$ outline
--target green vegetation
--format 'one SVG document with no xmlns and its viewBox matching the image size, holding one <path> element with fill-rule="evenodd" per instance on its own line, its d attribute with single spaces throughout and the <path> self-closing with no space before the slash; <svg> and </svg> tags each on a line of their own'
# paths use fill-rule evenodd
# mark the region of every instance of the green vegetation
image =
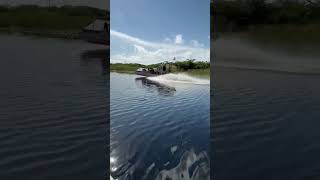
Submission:
<svg viewBox="0 0 320 180">
<path fill-rule="evenodd" d="M 306 24 L 301 26 L 292 24 L 293 25 L 285 24 L 281 24 L 276 26 L 272 25 L 263 25 L 257 26 L 249 30 L 249 34 L 246 35 L 249 39 L 256 40 L 260 42 L 265 42 L 265 43 L 269 42 L 282 43 L 280 42 L 287 43 L 293 43 L 291 42 L 299 43 L 303 43 L 308 42 L 309 44 L 313 43 L 314 44 L 319 44 L 320 40 L 320 24 Z"/>
<path fill-rule="evenodd" d="M 169 71 L 173 73 L 183 72 L 187 73 L 191 75 L 202 77 L 209 77 L 210 75 L 210 63 L 208 62 L 202 61 L 197 61 L 188 59 L 184 61 L 168 62 L 164 62 L 170 65 L 169 67 L 170 67 Z M 130 73 L 134 73 L 138 68 L 142 67 L 147 68 L 152 68 L 157 67 L 162 63 L 147 65 L 131 63 L 113 63 L 115 64 L 110 64 L 110 70 L 111 72 Z"/>
<path fill-rule="evenodd" d="M 210 69 L 210 64 L 209 62 L 201 61 L 195 61 L 195 59 L 190 60 L 190 59 L 185 60 L 187 61 L 180 61 L 168 63 L 171 65 L 176 66 L 178 71 L 184 71 L 198 69 Z"/>
<path fill-rule="evenodd" d="M 305 30 L 304 26 L 308 26 L 308 31 L 319 31 L 320 17 L 320 1 L 306 0 L 299 1 L 289 0 L 277 0 L 272 2 L 265 0 L 236 0 L 234 1 L 218 0 L 211 4 L 211 21 L 214 31 L 213 38 L 215 34 L 220 32 L 236 32 L 241 31 L 256 30 L 257 27 L 261 28 L 284 25 L 292 30 L 296 30 L 298 32 Z"/>
<path fill-rule="evenodd" d="M 78 32 L 85 26 L 97 18 L 109 19 L 109 12 L 104 10 L 83 6 L 73 6 L 51 7 L 41 7 L 33 5 L 22 5 L 24 6 L 10 7 L 4 6 L 0 6 L 0 30 L 10 32 L 36 31 L 41 32 L 45 32 L 61 31 L 68 32 Z"/>
<path fill-rule="evenodd" d="M 112 72 L 127 73 L 131 74 L 135 73 L 136 70 L 141 67 L 148 67 L 146 66 L 141 64 L 131 63 L 127 64 L 123 63 L 116 63 L 112 64 L 111 62 L 110 67 L 110 71 Z"/>
</svg>

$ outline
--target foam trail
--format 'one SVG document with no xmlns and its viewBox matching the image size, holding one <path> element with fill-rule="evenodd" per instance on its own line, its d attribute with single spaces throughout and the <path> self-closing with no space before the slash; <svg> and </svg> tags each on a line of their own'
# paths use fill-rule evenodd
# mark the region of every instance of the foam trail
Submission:
<svg viewBox="0 0 320 180">
<path fill-rule="evenodd" d="M 190 76 L 184 73 L 173 74 L 171 73 L 169 74 L 168 74 L 152 77 L 148 77 L 149 80 L 164 84 L 171 83 L 184 83 L 191 84 L 204 85 L 208 85 L 210 84 L 210 80 L 209 79 L 205 79 L 197 78 Z"/>
</svg>

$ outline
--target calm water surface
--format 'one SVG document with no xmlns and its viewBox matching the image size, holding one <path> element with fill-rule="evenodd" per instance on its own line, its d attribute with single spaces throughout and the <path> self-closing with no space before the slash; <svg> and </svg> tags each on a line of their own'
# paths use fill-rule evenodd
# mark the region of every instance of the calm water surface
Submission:
<svg viewBox="0 0 320 180">
<path fill-rule="evenodd" d="M 152 80 L 134 75 L 126 74 L 111 73 L 110 81 L 111 95 L 110 103 L 111 113 L 111 131 L 110 135 L 111 151 L 110 163 L 111 174 L 114 179 L 152 180 L 157 179 L 195 179 L 193 180 L 209 179 L 209 151 L 210 125 L 209 121 L 210 105 L 210 93 L 209 80 L 196 80 L 185 75 L 170 75 L 152 79 Z"/>
<path fill-rule="evenodd" d="M 262 43 L 258 45 L 243 39 L 230 37 L 216 41 L 214 52 L 216 56 L 213 60 L 217 64 L 214 68 L 212 95 L 213 110 L 211 119 L 213 136 L 213 150 L 213 179 L 226 180 L 242 179 L 249 180 L 281 180 L 288 179 L 293 180 L 320 179 L 320 130 L 320 73 L 320 53 L 314 46 L 292 43 L 286 46 L 275 44 L 271 46 Z"/>
<path fill-rule="evenodd" d="M 106 150 L 107 109 L 107 84 L 106 61 L 108 52 L 101 47 L 78 41 L 69 41 L 28 37 L 0 35 L 0 79 L 1 83 L 0 96 L 0 179 L 18 180 L 23 179 L 75 179 L 79 180 L 98 179 L 105 179 L 107 167 L 106 158 Z"/>
</svg>

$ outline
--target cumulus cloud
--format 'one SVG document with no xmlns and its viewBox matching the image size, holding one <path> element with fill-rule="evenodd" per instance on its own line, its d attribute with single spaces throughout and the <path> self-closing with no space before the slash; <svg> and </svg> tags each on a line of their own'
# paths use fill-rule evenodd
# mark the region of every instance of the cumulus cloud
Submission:
<svg viewBox="0 0 320 180">
<path fill-rule="evenodd" d="M 191 40 L 191 45 L 194 47 L 204 47 L 204 44 L 199 43 L 197 40 Z"/>
<path fill-rule="evenodd" d="M 151 42 L 122 33 L 117 31 L 111 30 L 110 33 L 111 43 L 110 54 L 110 58 L 112 63 L 133 63 L 150 64 L 157 63 L 173 59 L 175 56 L 177 60 L 194 59 L 204 61 L 209 61 L 210 57 L 210 52 L 209 48 L 205 48 L 202 46 L 188 46 L 180 44 L 177 44 L 168 38 L 167 41 L 170 40 L 170 42 Z"/>
<path fill-rule="evenodd" d="M 172 40 L 170 38 L 166 37 L 164 40 L 165 43 L 172 43 Z"/>
<path fill-rule="evenodd" d="M 176 35 L 175 40 L 175 44 L 183 44 L 184 41 L 181 34 L 177 34 L 179 35 Z"/>
</svg>

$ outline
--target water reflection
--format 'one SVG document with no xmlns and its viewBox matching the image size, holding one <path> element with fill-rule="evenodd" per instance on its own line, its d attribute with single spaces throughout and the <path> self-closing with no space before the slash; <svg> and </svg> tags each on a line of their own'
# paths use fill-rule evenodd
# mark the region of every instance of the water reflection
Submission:
<svg viewBox="0 0 320 180">
<path fill-rule="evenodd" d="M 139 77 L 133 74 L 117 73 L 110 73 L 110 136 L 110 174 L 114 179 L 121 180 L 139 180 L 182 179 L 186 179 L 208 180 L 209 160 L 207 155 L 209 142 L 209 91 L 208 86 L 201 86 L 192 84 L 174 83 L 174 79 L 165 77 L 161 78 L 170 80 L 170 84 L 164 84 L 165 80 L 160 82 L 144 77 Z"/>
<path fill-rule="evenodd" d="M 150 80 L 145 77 L 137 77 L 139 78 L 135 78 L 135 81 L 138 86 L 144 88 L 148 88 L 146 89 L 150 90 L 154 91 L 155 90 L 159 92 L 159 95 L 169 96 L 173 96 L 175 94 L 176 90 L 175 88 L 170 86 L 153 81 Z"/>
<path fill-rule="evenodd" d="M 84 64 L 84 65 L 88 65 L 90 63 L 94 62 L 96 63 L 98 59 L 99 64 L 100 63 L 102 70 L 102 74 L 105 75 L 109 72 L 109 65 L 108 61 L 110 56 L 110 52 L 109 49 L 98 49 L 94 50 L 88 50 L 82 53 L 81 55 L 81 59 Z"/>
<path fill-rule="evenodd" d="M 248 35 L 250 37 L 245 37 L 233 35 L 221 37 L 211 44 L 215 45 L 211 50 L 212 58 L 214 58 L 216 67 L 217 66 L 249 69 L 296 73 L 313 74 L 319 74 L 320 70 L 320 64 L 318 60 L 319 54 L 315 45 L 307 42 L 301 43 L 292 43 L 289 40 L 287 43 L 283 44 L 272 42 L 267 42 L 254 39 Z"/>
<path fill-rule="evenodd" d="M 104 179 L 106 172 L 105 151 L 107 122 L 108 113 L 106 77 L 101 75 L 101 61 L 82 60 L 80 54 L 87 49 L 98 49 L 98 46 L 76 41 L 39 37 L 31 37 L 1 34 L 0 39 L 0 52 L 1 56 L 0 67 L 0 79 L 2 85 L 0 89 L 0 120 L 0 135 L 1 139 L 0 144 L 1 148 L 0 155 L 1 165 L 0 179 L 20 180 L 22 176 L 26 179 L 71 179 L 83 180 L 92 179 Z"/>
<path fill-rule="evenodd" d="M 160 172 L 157 177 L 156 180 L 165 180 L 169 179 L 174 180 L 184 179 L 189 180 L 209 180 L 210 176 L 209 159 L 206 152 L 202 152 L 197 155 L 192 149 L 191 151 L 187 151 L 183 154 L 179 163 L 177 166 L 171 169 L 167 170 L 166 169 L 161 171 Z"/>
</svg>

